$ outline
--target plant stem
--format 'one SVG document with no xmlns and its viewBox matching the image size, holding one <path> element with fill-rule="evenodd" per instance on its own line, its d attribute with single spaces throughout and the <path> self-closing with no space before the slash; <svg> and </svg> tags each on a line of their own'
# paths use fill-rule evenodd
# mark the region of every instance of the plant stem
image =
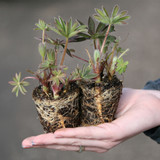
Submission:
<svg viewBox="0 0 160 160">
<path fill-rule="evenodd" d="M 55 46 L 55 65 L 57 65 L 57 52 L 58 54 L 57 46 Z"/>
<path fill-rule="evenodd" d="M 96 40 L 94 40 L 94 49 L 97 49 L 96 44 Z"/>
<path fill-rule="evenodd" d="M 89 63 L 89 61 L 77 56 L 73 54 L 72 55 L 72 56 L 85 62 Z"/>
<path fill-rule="evenodd" d="M 97 40 L 97 46 L 99 47 L 97 47 L 100 52 L 100 43 L 98 38 Z"/>
<path fill-rule="evenodd" d="M 103 52 L 103 50 L 108 36 L 110 30 L 111 24 L 109 24 L 108 27 L 104 40 L 101 48 L 101 55 Z"/>
<path fill-rule="evenodd" d="M 44 45 L 45 39 L 45 30 L 43 30 L 42 33 L 42 42 Z"/>
<path fill-rule="evenodd" d="M 47 92 L 48 88 L 48 84 L 47 86 L 46 82 L 45 83 L 45 84 L 42 83 L 43 86 L 43 90 L 46 94 L 48 97 L 48 90 Z M 45 28 L 42 32 L 42 44 L 46 43 L 45 42 Z M 43 80 L 41 81 L 45 81 L 46 81 L 46 80 L 47 76 L 47 74 L 45 70 L 43 71 L 44 75 Z M 42 60 L 42 64 L 45 60 L 45 55 Z"/>
<path fill-rule="evenodd" d="M 86 48 L 87 55 L 88 53 L 89 60 L 92 66 L 94 72 L 96 72 L 94 63 L 93 62 L 90 54 L 88 50 Z"/>
<path fill-rule="evenodd" d="M 42 44 L 46 43 L 45 42 L 45 28 L 42 32 Z M 42 62 L 44 62 L 45 58 L 44 56 L 42 59 Z"/>
<path fill-rule="evenodd" d="M 64 50 L 61 61 L 60 65 L 62 66 L 64 62 L 65 55 L 67 50 L 68 42 L 68 38 L 66 38 L 66 41 Z"/>
<path fill-rule="evenodd" d="M 109 71 L 110 71 L 113 61 L 114 53 L 118 44 L 119 43 L 115 44 L 115 45 L 112 50 L 111 55 L 110 62 L 108 66 L 109 67 Z"/>
</svg>

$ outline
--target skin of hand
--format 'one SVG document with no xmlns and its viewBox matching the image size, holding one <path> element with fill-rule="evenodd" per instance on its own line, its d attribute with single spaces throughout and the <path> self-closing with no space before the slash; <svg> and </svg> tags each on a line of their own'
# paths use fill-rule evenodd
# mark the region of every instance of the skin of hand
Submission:
<svg viewBox="0 0 160 160">
<path fill-rule="evenodd" d="M 79 146 L 85 146 L 85 151 L 91 151 L 101 153 L 106 152 L 115 146 L 132 137 L 144 131 L 157 126 L 160 125 L 160 92 L 153 90 L 140 90 L 136 89 L 124 88 L 122 93 L 117 111 L 115 117 L 116 119 L 110 123 L 106 123 L 95 126 L 84 127 L 70 128 L 65 128 L 57 130 L 55 133 L 51 133 L 43 134 L 27 138 L 23 140 L 22 145 L 23 148 L 45 148 L 62 150 L 77 151 L 79 150 Z"/>
</svg>

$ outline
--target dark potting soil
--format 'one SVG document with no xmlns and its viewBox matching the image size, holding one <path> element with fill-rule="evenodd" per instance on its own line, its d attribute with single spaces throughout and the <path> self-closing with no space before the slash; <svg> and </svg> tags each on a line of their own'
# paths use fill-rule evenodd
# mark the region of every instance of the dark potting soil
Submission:
<svg viewBox="0 0 160 160">
<path fill-rule="evenodd" d="M 42 85 L 40 85 L 34 89 L 32 95 L 33 98 L 39 99 L 43 100 L 42 99 L 50 100 L 54 100 L 53 93 L 50 87 L 49 90 L 48 95 L 47 96 L 45 92 L 43 92 L 42 87 Z M 64 88 L 64 86 L 61 91 L 59 93 L 60 97 L 55 100 L 61 99 L 61 97 L 63 97 L 67 96 L 73 91 L 79 89 L 78 84 L 77 86 L 76 82 L 70 82 L 68 86 L 66 87 L 68 88 Z"/>
<path fill-rule="evenodd" d="M 118 79 L 116 75 L 114 75 L 112 79 L 113 80 L 108 80 L 110 79 L 106 76 L 103 78 L 101 83 L 95 83 L 95 81 L 81 81 L 81 83 L 82 85 L 88 87 L 86 88 L 91 89 L 97 87 L 101 87 L 101 91 L 107 90 L 108 89 L 114 86 L 116 86 L 114 87 L 122 85 L 122 82 Z"/>
</svg>

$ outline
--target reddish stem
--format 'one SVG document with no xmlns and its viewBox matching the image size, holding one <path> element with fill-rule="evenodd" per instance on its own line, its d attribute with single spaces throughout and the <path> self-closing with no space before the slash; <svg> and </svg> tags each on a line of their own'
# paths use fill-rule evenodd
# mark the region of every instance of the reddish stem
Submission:
<svg viewBox="0 0 160 160">
<path fill-rule="evenodd" d="M 103 42 L 101 49 L 101 55 L 103 52 L 103 50 L 108 36 L 110 29 L 111 25 L 108 25 L 108 28 Z"/>
<path fill-rule="evenodd" d="M 82 58 L 72 54 L 72 56 L 79 59 L 88 63 L 90 62 Z"/>
</svg>

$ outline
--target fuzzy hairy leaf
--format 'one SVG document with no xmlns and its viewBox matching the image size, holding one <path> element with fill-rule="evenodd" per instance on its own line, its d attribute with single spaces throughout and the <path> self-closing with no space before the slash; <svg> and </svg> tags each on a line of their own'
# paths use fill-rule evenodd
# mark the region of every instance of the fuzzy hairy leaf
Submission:
<svg viewBox="0 0 160 160">
<path fill-rule="evenodd" d="M 117 66 L 116 71 L 120 74 L 124 73 L 126 70 L 127 66 L 129 62 L 127 61 L 124 62 L 122 58 L 118 59 L 117 60 Z"/>
<path fill-rule="evenodd" d="M 111 67 L 110 71 L 111 69 L 111 72 L 114 71 L 117 63 L 118 57 L 116 56 L 114 56 L 113 59 Z"/>
<path fill-rule="evenodd" d="M 126 15 L 127 13 L 127 11 L 122 11 L 119 13 L 118 14 L 119 10 L 119 6 L 117 5 L 113 8 L 111 17 L 110 18 L 105 8 L 103 7 L 102 6 L 102 10 L 98 9 L 94 9 L 96 10 L 96 15 L 94 15 L 94 18 L 98 21 L 107 25 L 120 24 L 126 24 L 126 20 L 127 20 L 131 17 Z"/>
<path fill-rule="evenodd" d="M 39 43 L 38 49 L 40 54 L 42 58 L 43 59 L 44 59 L 46 52 L 46 44 L 44 43 Z"/>
<path fill-rule="evenodd" d="M 35 24 L 38 28 L 34 29 L 37 30 L 45 30 L 49 31 L 50 29 L 46 23 L 42 20 L 39 19 L 39 22 Z"/>
<path fill-rule="evenodd" d="M 81 25 L 84 25 L 84 23 L 83 23 L 79 20 L 77 18 L 77 22 Z"/>
<path fill-rule="evenodd" d="M 110 19 L 108 14 L 105 8 L 103 6 L 101 11 L 100 9 L 95 9 L 95 10 L 97 14 L 95 15 L 94 16 L 95 19 L 102 23 L 106 24 L 106 25 L 110 24 Z"/>
<path fill-rule="evenodd" d="M 94 20 L 90 17 L 89 16 L 88 23 L 88 33 L 91 34 L 95 34 L 95 25 Z"/>
<path fill-rule="evenodd" d="M 94 15 L 94 18 L 98 21 L 107 25 L 108 24 L 110 24 L 110 21 L 108 17 L 105 18 L 98 15 Z"/>
<path fill-rule="evenodd" d="M 74 79 L 78 78 L 85 79 L 83 80 L 87 79 L 86 80 L 94 78 L 98 75 L 96 74 L 91 72 L 92 70 L 90 66 L 87 66 L 87 68 L 84 64 L 82 68 L 83 69 L 76 68 L 76 69 L 73 73 Z"/>
<path fill-rule="evenodd" d="M 80 42 L 84 41 L 91 38 L 90 37 L 90 36 L 86 34 L 80 33 L 77 34 L 77 35 L 70 38 L 69 37 L 69 42 Z M 82 34 L 83 34 L 83 35 L 82 36 Z"/>
<path fill-rule="evenodd" d="M 117 4 L 113 9 L 112 14 L 112 18 L 113 18 L 117 15 L 119 10 L 119 6 Z"/>
<path fill-rule="evenodd" d="M 28 86 L 29 84 L 27 81 L 21 80 L 21 73 L 18 74 L 17 72 L 15 75 L 15 77 L 13 77 L 13 81 L 11 81 L 8 83 L 12 85 L 13 86 L 14 86 L 12 90 L 12 92 L 15 92 L 16 94 L 16 98 L 18 96 L 19 92 L 19 91 L 23 94 L 25 95 L 26 91 L 27 92 L 25 88 L 24 87 L 24 86 Z"/>
<path fill-rule="evenodd" d="M 108 18 L 109 16 L 109 15 L 106 9 L 102 6 L 102 9 L 104 13 L 105 13 Z"/>
<path fill-rule="evenodd" d="M 52 83 L 57 85 L 58 87 L 60 84 L 60 82 L 64 84 L 65 82 L 66 76 L 65 72 L 64 74 L 61 70 L 56 71 L 58 70 L 53 70 L 55 71 L 52 71 L 53 76 L 48 80 L 52 82 Z"/>
<path fill-rule="evenodd" d="M 94 60 L 96 64 L 100 59 L 100 51 L 99 50 L 95 50 L 94 53 Z"/>
<path fill-rule="evenodd" d="M 56 66 L 55 66 L 53 61 L 47 60 L 44 61 L 44 62 L 39 65 L 39 69 L 43 70 L 52 69 L 56 68 Z"/>
<path fill-rule="evenodd" d="M 55 61 L 55 53 L 53 49 L 49 49 L 48 51 L 47 49 L 47 55 L 48 61 L 50 61 L 52 63 L 56 62 Z"/>
<path fill-rule="evenodd" d="M 108 27 L 106 25 L 100 22 L 97 27 L 96 30 L 96 32 L 102 32 Z"/>
<path fill-rule="evenodd" d="M 59 19 L 55 18 L 55 23 L 56 29 L 55 27 L 51 27 L 51 31 L 52 30 L 58 34 L 65 37 L 66 38 L 70 38 L 76 35 L 81 32 L 85 32 L 86 30 L 86 26 L 84 25 L 80 25 L 79 27 L 78 22 L 76 22 L 73 24 L 72 25 L 72 20 L 70 17 L 69 21 L 65 22 L 61 17 L 57 18 Z"/>
<path fill-rule="evenodd" d="M 111 21 L 115 24 L 121 24 L 125 23 L 125 20 L 127 20 L 131 17 L 129 16 L 126 16 L 122 17 L 118 17 L 112 20 L 114 21 Z"/>
</svg>

